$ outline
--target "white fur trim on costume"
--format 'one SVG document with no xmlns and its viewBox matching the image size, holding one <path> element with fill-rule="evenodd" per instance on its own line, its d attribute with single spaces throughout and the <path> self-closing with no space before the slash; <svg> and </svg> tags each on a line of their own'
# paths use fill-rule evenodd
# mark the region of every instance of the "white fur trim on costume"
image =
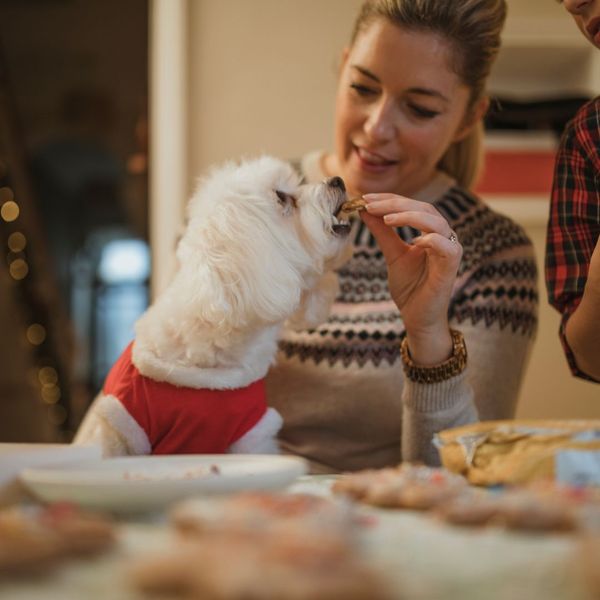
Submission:
<svg viewBox="0 0 600 600">
<path fill-rule="evenodd" d="M 270 454 L 278 454 L 279 451 L 276 440 L 276 436 L 283 423 L 282 416 L 273 408 L 269 408 L 256 425 L 237 441 L 231 445 L 228 451 L 229 453 Z"/>
<path fill-rule="evenodd" d="M 246 366 L 231 368 L 227 367 L 217 368 L 202 368 L 191 366 L 176 366 L 158 357 L 151 351 L 145 348 L 137 339 L 132 346 L 132 362 L 141 374 L 154 380 L 167 382 L 180 387 L 187 387 L 197 389 L 236 389 L 245 387 L 257 380 L 264 378 L 270 365 L 270 361 L 263 361 L 257 365 Z"/>
<path fill-rule="evenodd" d="M 150 442 L 145 432 L 117 398 L 111 395 L 101 395 L 94 404 L 94 409 L 99 417 L 106 421 L 110 428 L 120 435 L 127 447 L 127 453 L 133 455 L 143 455 L 150 454 L 152 449 Z"/>
</svg>

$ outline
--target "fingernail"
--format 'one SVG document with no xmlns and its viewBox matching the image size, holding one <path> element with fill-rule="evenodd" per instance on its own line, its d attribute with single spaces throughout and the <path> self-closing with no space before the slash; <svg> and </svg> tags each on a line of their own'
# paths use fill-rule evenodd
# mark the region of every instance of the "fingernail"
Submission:
<svg viewBox="0 0 600 600">
<path fill-rule="evenodd" d="M 384 215 L 383 219 L 385 223 L 391 222 L 392 220 L 392 215 Z"/>
</svg>

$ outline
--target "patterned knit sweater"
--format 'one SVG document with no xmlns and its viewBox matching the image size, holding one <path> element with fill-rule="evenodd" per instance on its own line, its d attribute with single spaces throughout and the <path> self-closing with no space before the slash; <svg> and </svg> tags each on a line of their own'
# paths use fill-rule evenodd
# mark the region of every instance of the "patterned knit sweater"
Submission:
<svg viewBox="0 0 600 600">
<path fill-rule="evenodd" d="M 528 360 L 537 325 L 537 274 L 532 244 L 521 227 L 493 210 L 441 172 L 415 199 L 432 202 L 456 232 L 463 247 L 463 257 L 449 308 L 450 326 L 463 332 L 468 349 L 468 366 L 462 374 L 437 384 L 418 384 L 404 378 L 398 344 L 404 328 L 400 313 L 388 294 L 386 263 L 372 235 L 360 220 L 353 225 L 355 249 L 352 259 L 339 272 L 340 292 L 327 321 L 313 330 L 283 332 L 276 363 L 267 376 L 267 401 L 280 412 L 284 421 L 279 440 L 282 451 L 303 456 L 311 462 L 313 472 L 337 472 L 394 465 L 403 460 L 418 460 L 437 465 L 439 458 L 431 437 L 440 430 L 478 420 L 513 418 L 519 388 Z M 321 152 L 305 155 L 299 168 L 307 181 L 320 181 L 325 177 L 319 166 Z M 403 226 L 397 233 L 407 242 L 419 233 Z"/>
</svg>

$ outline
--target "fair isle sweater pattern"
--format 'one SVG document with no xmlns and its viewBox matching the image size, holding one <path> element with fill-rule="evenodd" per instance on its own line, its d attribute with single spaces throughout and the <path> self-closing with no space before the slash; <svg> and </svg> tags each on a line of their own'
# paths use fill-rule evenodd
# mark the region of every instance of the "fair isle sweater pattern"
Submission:
<svg viewBox="0 0 600 600">
<path fill-rule="evenodd" d="M 433 204 L 448 221 L 463 246 L 463 256 L 449 310 L 451 325 L 456 327 L 465 322 L 488 328 L 497 325 L 501 329 L 510 328 L 512 333 L 533 338 L 536 329 L 538 296 L 536 291 L 537 269 L 530 241 L 521 227 L 508 218 L 490 209 L 475 196 L 455 185 Z M 389 295 L 385 260 L 372 235 L 360 220 L 354 224 L 354 255 L 338 272 L 340 291 L 328 320 L 317 328 L 298 332 L 286 331 L 279 344 L 280 352 L 288 359 L 296 358 L 303 362 L 336 364 L 345 366 L 387 363 L 391 365 L 400 360 L 399 341 L 404 329 L 401 318 Z M 397 229 L 399 237 L 409 243 L 420 232 L 407 227 Z"/>
</svg>

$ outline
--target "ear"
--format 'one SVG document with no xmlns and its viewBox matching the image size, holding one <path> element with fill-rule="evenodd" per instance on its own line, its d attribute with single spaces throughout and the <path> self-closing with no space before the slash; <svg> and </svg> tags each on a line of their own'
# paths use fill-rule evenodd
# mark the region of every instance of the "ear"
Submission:
<svg viewBox="0 0 600 600">
<path fill-rule="evenodd" d="M 487 112 L 490 104 L 489 97 L 486 96 L 477 102 L 477 103 L 466 117 L 462 125 L 458 130 L 453 139 L 453 143 L 459 142 L 466 138 L 472 131 L 476 124 L 480 122 Z"/>
<path fill-rule="evenodd" d="M 276 190 L 275 192 L 278 198 L 279 203 L 282 209 L 283 216 L 289 216 L 297 206 L 297 201 L 294 195 L 285 192 L 280 190 Z"/>
</svg>

